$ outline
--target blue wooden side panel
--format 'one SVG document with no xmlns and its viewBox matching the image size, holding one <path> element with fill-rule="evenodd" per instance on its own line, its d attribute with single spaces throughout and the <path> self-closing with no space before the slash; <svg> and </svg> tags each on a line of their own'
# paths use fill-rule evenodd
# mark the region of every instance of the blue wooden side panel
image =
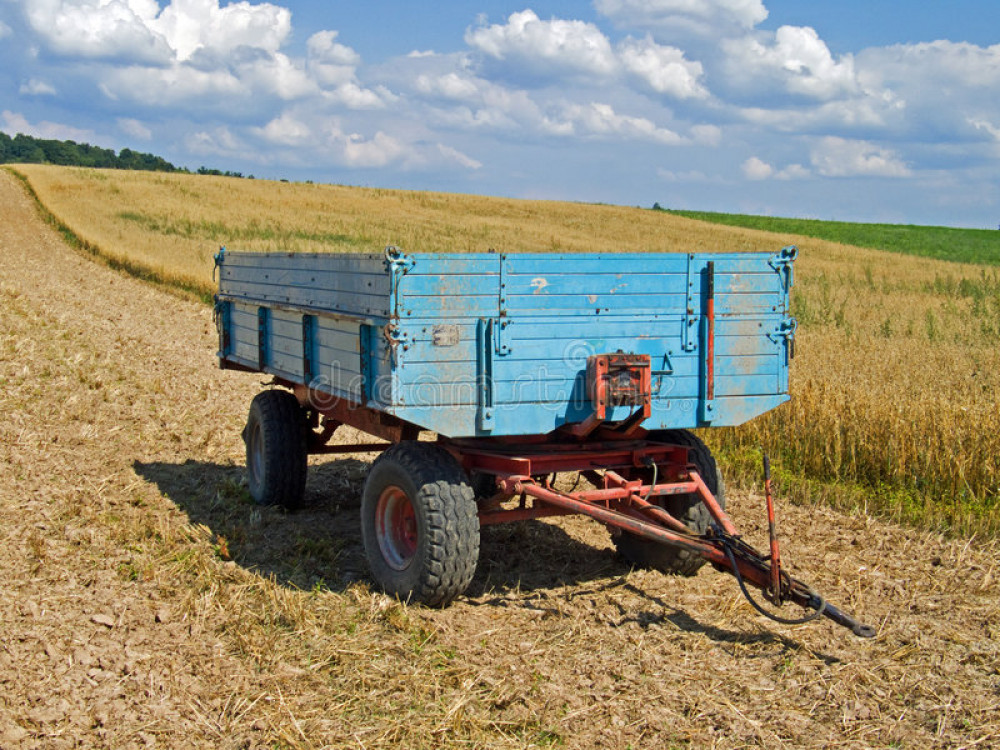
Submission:
<svg viewBox="0 0 1000 750">
<path fill-rule="evenodd" d="M 789 348 L 788 287 L 791 282 L 790 264 L 779 254 L 518 254 L 348 255 L 226 254 L 220 265 L 220 299 L 226 307 L 221 357 L 353 400 L 447 436 L 538 434 L 588 418 L 593 408 L 586 394 L 585 374 L 588 355 L 620 351 L 650 355 L 653 373 L 652 416 L 644 423 L 648 429 L 738 425 L 786 401 Z M 715 310 L 714 400 L 706 395 L 706 292 L 710 261 L 713 270 Z M 619 407 L 610 418 L 626 418 L 629 409 Z"/>
<path fill-rule="evenodd" d="M 301 308 L 308 308 L 359 316 L 387 316 L 390 297 L 390 277 L 386 274 L 384 256 L 371 254 L 333 254 L 223 253 L 222 261 L 218 266 L 221 293 L 227 297 Z"/>
<path fill-rule="evenodd" d="M 764 254 L 696 255 L 630 254 L 561 256 L 524 254 L 488 256 L 477 262 L 439 255 L 421 269 L 421 258 L 399 284 L 406 346 L 398 368 L 404 373 L 391 410 L 402 418 L 452 434 L 525 434 L 543 432 L 584 419 L 593 411 L 584 389 L 587 355 L 618 351 L 650 355 L 653 371 L 653 414 L 646 424 L 650 429 L 740 424 L 787 400 L 787 348 L 785 339 L 772 335 L 786 318 L 788 300 L 782 277 Z M 713 261 L 715 289 L 715 415 L 702 414 L 705 380 L 703 333 L 704 289 L 708 260 Z M 482 407 L 482 348 L 476 337 L 479 319 L 496 320 L 489 385 L 494 425 L 488 430 L 474 417 Z M 613 418 L 626 418 L 628 409 L 619 409 Z"/>
</svg>

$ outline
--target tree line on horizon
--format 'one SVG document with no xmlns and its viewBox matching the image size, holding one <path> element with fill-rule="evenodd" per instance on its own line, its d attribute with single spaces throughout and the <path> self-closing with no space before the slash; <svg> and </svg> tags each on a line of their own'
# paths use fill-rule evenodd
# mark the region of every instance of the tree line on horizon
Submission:
<svg viewBox="0 0 1000 750">
<path fill-rule="evenodd" d="M 6 133 L 0 131 L 0 163 L 32 163 L 99 168 L 166 172 L 191 173 L 189 169 L 176 166 L 159 156 L 124 148 L 120 152 L 70 140 L 43 139 L 19 133 L 12 137 Z M 212 169 L 202 166 L 195 173 L 200 174 L 243 178 L 243 173 Z"/>
</svg>

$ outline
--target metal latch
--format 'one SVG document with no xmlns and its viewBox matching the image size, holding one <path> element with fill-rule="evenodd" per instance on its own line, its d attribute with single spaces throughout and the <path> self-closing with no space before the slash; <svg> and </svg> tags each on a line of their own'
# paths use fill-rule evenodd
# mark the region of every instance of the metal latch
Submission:
<svg viewBox="0 0 1000 750">
<path fill-rule="evenodd" d="M 415 264 L 415 260 L 411 257 L 406 255 L 400 248 L 388 245 L 385 249 L 385 260 L 386 268 L 390 275 L 390 298 L 391 304 L 390 317 L 397 321 L 401 317 L 400 300 L 400 286 L 402 278 Z"/>
<path fill-rule="evenodd" d="M 787 246 L 778 253 L 769 259 L 769 265 L 781 276 L 783 288 L 787 295 L 794 283 L 793 274 L 793 264 L 796 259 L 798 254 L 798 250 L 796 246 Z"/>
<path fill-rule="evenodd" d="M 794 358 L 794 352 L 795 336 L 798 325 L 796 318 L 784 318 L 775 329 L 767 334 L 768 338 L 772 341 L 779 344 L 784 342 L 787 348 L 788 356 L 789 359 Z"/>
<path fill-rule="evenodd" d="M 214 264 L 212 274 L 212 278 L 213 284 L 216 280 L 216 270 L 221 266 L 224 261 L 226 250 L 226 246 L 221 246 L 218 252 L 213 256 L 214 260 Z"/>
</svg>

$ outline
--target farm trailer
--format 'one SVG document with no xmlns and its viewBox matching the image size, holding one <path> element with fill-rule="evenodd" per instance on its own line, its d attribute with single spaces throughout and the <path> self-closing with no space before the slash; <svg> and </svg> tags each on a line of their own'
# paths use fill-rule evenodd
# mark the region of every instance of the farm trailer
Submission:
<svg viewBox="0 0 1000 750">
<path fill-rule="evenodd" d="M 363 489 L 360 530 L 372 576 L 388 593 L 427 605 L 444 606 L 468 588 L 478 563 L 481 526 L 576 512 L 607 525 L 619 552 L 633 564 L 688 576 L 707 562 L 734 575 L 750 602 L 778 622 L 801 622 L 823 615 L 865 637 L 875 632 L 825 601 L 811 587 L 781 571 L 768 479 L 767 505 L 772 531 L 769 555 L 760 554 L 742 539 L 725 511 L 724 485 L 711 452 L 690 429 L 739 425 L 788 401 L 788 371 L 797 326 L 788 309 L 796 249 L 790 246 L 773 255 L 754 253 L 685 254 L 645 253 L 600 254 L 404 253 L 390 246 L 384 254 L 291 254 L 218 252 L 219 287 L 216 306 L 221 368 L 268 373 L 277 386 L 254 397 L 244 431 L 250 492 L 257 502 L 294 508 L 303 501 L 308 455 L 379 451 Z M 758 588 L 772 605 L 793 602 L 809 612 L 795 621 L 778 617 L 751 598 L 746 583 Z M 341 425 L 354 426 L 379 442 L 337 445 L 330 440 Z M 577 480 L 570 489 L 555 477 L 568 474 Z"/>
</svg>

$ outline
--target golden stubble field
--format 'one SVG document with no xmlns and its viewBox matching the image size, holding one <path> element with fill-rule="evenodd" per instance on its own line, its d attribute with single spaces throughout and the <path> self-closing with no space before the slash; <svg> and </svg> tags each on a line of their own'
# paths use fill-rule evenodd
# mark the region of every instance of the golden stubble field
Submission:
<svg viewBox="0 0 1000 750">
<path fill-rule="evenodd" d="M 1000 527 L 1000 271 L 849 247 L 819 240 L 707 224 L 645 209 L 179 175 L 22 165 L 17 167 L 50 213 L 99 255 L 151 272 L 156 278 L 211 294 L 214 250 L 220 245 L 249 250 L 377 252 L 390 243 L 412 251 L 675 251 L 776 251 L 788 243 L 800 246 L 793 310 L 801 323 L 792 378 L 792 402 L 745 428 L 707 436 L 725 454 L 731 475 L 747 480 L 758 471 L 761 444 L 776 458 L 788 491 L 800 498 L 823 496 L 833 502 L 965 534 L 995 534 Z"/>
<path fill-rule="evenodd" d="M 630 571 L 613 555 L 604 529 L 577 519 L 526 523 L 486 532 L 482 561 L 470 592 L 444 611 L 404 606 L 368 589 L 356 526 L 360 487 L 370 455 L 314 464 L 305 510 L 292 514 L 252 506 L 242 487 L 240 427 L 260 377 L 216 371 L 212 310 L 106 268 L 67 247 L 41 220 L 16 179 L 0 172 L 0 551 L 0 746 L 5 750 L 89 747 L 238 748 L 640 748 L 985 748 L 1000 744 L 1000 644 L 997 544 L 956 540 L 829 508 L 781 504 L 780 521 L 793 571 L 880 631 L 876 640 L 862 641 L 826 622 L 790 629 L 761 620 L 742 600 L 730 579 L 705 568 L 693 579 Z M 736 492 L 730 508 L 752 542 L 763 540 L 761 497 Z"/>
</svg>

